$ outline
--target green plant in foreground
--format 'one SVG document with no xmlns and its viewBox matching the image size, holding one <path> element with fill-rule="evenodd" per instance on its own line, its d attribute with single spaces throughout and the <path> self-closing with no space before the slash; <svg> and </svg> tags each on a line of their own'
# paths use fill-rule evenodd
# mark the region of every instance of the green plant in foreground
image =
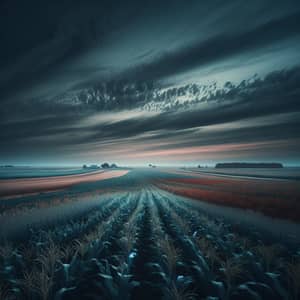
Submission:
<svg viewBox="0 0 300 300">
<path fill-rule="evenodd" d="M 74 240 L 73 244 L 75 251 L 75 252 L 79 254 L 81 258 L 83 258 L 87 252 L 88 248 L 88 244 L 83 241 L 82 241 L 78 239 Z"/>
<path fill-rule="evenodd" d="M 260 256 L 263 261 L 264 266 L 266 271 L 269 272 L 271 271 L 271 267 L 278 261 L 278 255 L 280 254 L 281 250 L 279 246 L 277 245 L 269 245 L 271 246 L 260 245 L 255 248 L 256 253 Z"/>
<path fill-rule="evenodd" d="M 49 277 L 47 270 L 42 267 L 41 269 L 36 271 L 36 290 L 40 295 L 42 299 L 42 300 L 46 300 L 50 299 L 50 294 L 53 283 L 53 279 L 50 275 Z"/>
<path fill-rule="evenodd" d="M 223 272 L 225 281 L 227 288 L 227 299 L 229 299 L 232 289 L 237 279 L 241 278 L 242 276 L 245 272 L 243 267 L 243 263 L 235 258 L 229 258 L 222 262 L 221 265 L 222 266 L 221 271 Z"/>
<path fill-rule="evenodd" d="M 8 299 L 9 295 L 9 291 L 7 287 L 0 285 L 0 300 L 4 300 Z"/>
<path fill-rule="evenodd" d="M 75 254 L 75 250 L 73 246 L 74 245 L 68 245 L 66 246 L 61 249 L 60 250 L 60 257 L 63 263 L 69 263 L 71 261 Z"/>
<path fill-rule="evenodd" d="M 203 253 L 208 262 L 210 267 L 213 269 L 220 260 L 220 258 L 216 250 L 211 241 L 210 241 L 204 237 L 200 238 L 196 238 L 195 242 L 198 247 Z"/>
<path fill-rule="evenodd" d="M 23 274 L 23 279 L 20 280 L 21 289 L 23 290 L 26 295 L 28 299 L 30 299 L 34 298 L 34 293 L 38 291 L 36 291 L 37 286 L 36 277 L 36 270 L 34 269 L 29 272 L 30 271 L 25 271 Z"/>
<path fill-rule="evenodd" d="M 165 256 L 168 268 L 169 274 L 171 277 L 175 275 L 175 272 L 176 264 L 179 259 L 181 255 L 181 253 L 180 249 L 176 248 L 172 242 L 167 238 L 164 239 L 160 241 L 162 250 L 165 254 Z"/>
<path fill-rule="evenodd" d="M 300 260 L 287 264 L 286 270 L 287 268 L 287 273 L 288 277 L 289 287 L 291 291 L 291 295 L 289 299 L 294 300 L 299 299 L 300 293 Z"/>
<path fill-rule="evenodd" d="M 23 275 L 23 279 L 20 280 L 20 284 L 22 289 L 26 295 L 28 299 L 35 299 L 36 295 L 40 296 L 42 300 L 46 300 L 50 299 L 51 287 L 52 289 L 53 283 L 53 277 L 48 274 L 48 270 L 46 270 L 43 265 L 39 268 L 35 266 L 31 271 L 26 271 Z"/>
<path fill-rule="evenodd" d="M 53 277 L 55 270 L 55 268 L 59 261 L 61 257 L 61 252 L 59 246 L 56 245 L 52 239 L 51 240 L 50 238 L 48 247 L 43 250 L 36 260 L 41 266 L 44 271 L 51 277 Z"/>
<path fill-rule="evenodd" d="M 167 295 L 168 296 L 163 299 L 181 300 L 192 300 L 197 299 L 197 294 L 191 291 L 190 291 L 186 288 L 178 288 L 174 282 L 173 281 L 171 288 L 168 290 Z"/>
</svg>

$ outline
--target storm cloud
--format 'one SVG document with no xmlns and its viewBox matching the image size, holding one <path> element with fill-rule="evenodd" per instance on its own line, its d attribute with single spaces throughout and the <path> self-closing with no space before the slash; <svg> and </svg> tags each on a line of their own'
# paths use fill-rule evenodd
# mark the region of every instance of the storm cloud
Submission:
<svg viewBox="0 0 300 300">
<path fill-rule="evenodd" d="M 289 164 L 299 164 L 300 129 L 300 6 L 298 1 L 255 1 L 246 7 L 243 1 L 233 1 L 229 4 L 217 0 L 208 2 L 186 1 L 128 1 L 32 1 L 24 2 L 16 1 L 1 1 L 0 32 L 1 46 L 0 55 L 0 115 L 1 163 L 79 163 L 110 159 L 122 163 L 143 164 L 150 160 L 160 163 L 194 163 L 205 161 L 231 160 L 234 156 L 247 160 L 280 160 Z"/>
</svg>

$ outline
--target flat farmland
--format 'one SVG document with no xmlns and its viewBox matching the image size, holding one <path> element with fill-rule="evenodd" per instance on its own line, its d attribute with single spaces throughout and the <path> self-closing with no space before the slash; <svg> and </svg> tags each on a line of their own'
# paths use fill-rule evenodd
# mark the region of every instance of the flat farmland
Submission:
<svg viewBox="0 0 300 300">
<path fill-rule="evenodd" d="M 11 196 L 17 196 L 25 194 L 30 194 L 42 192 L 46 192 L 54 190 L 63 189 L 73 185 L 85 182 L 92 182 L 112 178 L 121 176 L 125 175 L 129 171 L 125 170 L 118 170 L 106 171 L 100 170 L 102 171 L 96 171 L 80 174 L 44 177 L 5 179 L 0 180 L 0 197 Z"/>
<path fill-rule="evenodd" d="M 242 208 L 243 209 L 250 209 L 272 217 L 284 218 L 296 221 L 300 221 L 300 181 L 295 179 L 291 180 L 282 180 L 275 178 L 270 178 L 266 179 L 257 177 L 259 173 L 257 170 L 254 177 L 236 175 L 232 178 L 231 174 L 239 174 L 233 170 L 229 172 L 229 176 L 216 174 L 209 172 L 189 172 L 177 170 L 170 173 L 176 174 L 176 178 L 170 178 L 162 180 L 158 183 L 158 186 L 171 192 L 196 199 L 222 205 Z"/>
<path fill-rule="evenodd" d="M 286 214 L 286 202 L 290 198 L 298 201 L 299 186 L 290 180 L 263 180 L 218 176 L 211 174 L 188 174 L 177 169 L 149 169 L 137 168 L 129 170 L 120 170 L 112 176 L 108 176 L 112 171 L 74 176 L 59 176 L 28 179 L 32 186 L 38 187 L 38 182 L 45 180 L 51 182 L 51 189 L 36 189 L 34 194 L 25 194 L 14 178 L 16 197 L 4 196 L 0 198 L 0 295 L 1 299 L 160 299 L 164 300 L 185 299 L 299 299 L 300 252 L 300 225 L 297 211 L 291 215 Z M 266 208 L 271 204 L 282 212 L 276 214 Z M 65 180 L 70 184 L 59 186 Z"/>
</svg>

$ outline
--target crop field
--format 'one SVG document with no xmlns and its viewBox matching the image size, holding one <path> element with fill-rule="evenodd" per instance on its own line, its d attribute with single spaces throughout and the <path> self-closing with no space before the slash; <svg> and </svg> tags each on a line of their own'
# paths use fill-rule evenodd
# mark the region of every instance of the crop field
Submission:
<svg viewBox="0 0 300 300">
<path fill-rule="evenodd" d="M 157 169 L 140 169 L 136 168 L 110 176 L 85 180 L 53 189 L 55 182 L 51 182 L 51 189 L 24 193 L 3 195 L 0 200 L 0 299 L 31 299 L 35 300 L 58 299 L 120 299 L 125 300 L 162 299 L 166 300 L 203 299 L 211 300 L 244 299 L 297 300 L 300 296 L 300 245 L 299 180 L 269 180 L 227 177 L 210 174 L 188 174 L 179 170 L 173 172 Z"/>
<path fill-rule="evenodd" d="M 71 175 L 82 174 L 91 172 L 95 171 L 94 169 L 90 168 L 76 168 L 68 167 L 70 168 L 64 167 L 58 168 L 50 167 L 46 168 L 45 166 L 44 168 L 38 167 L 0 167 L 0 178 L 2 179 L 15 178 L 35 178 L 57 176 Z"/>
<path fill-rule="evenodd" d="M 257 178 L 239 177 L 239 178 L 214 175 L 207 173 L 200 174 L 195 172 L 192 177 L 187 177 L 167 178 L 159 182 L 158 186 L 169 191 L 180 195 L 198 199 L 200 200 L 227 206 L 238 207 L 245 209 L 250 209 L 254 211 L 258 211 L 268 216 L 282 218 L 296 221 L 300 221 L 300 186 L 298 180 L 254 180 Z M 174 173 L 178 175 L 182 174 L 185 175 L 188 173 L 178 171 Z"/>
</svg>

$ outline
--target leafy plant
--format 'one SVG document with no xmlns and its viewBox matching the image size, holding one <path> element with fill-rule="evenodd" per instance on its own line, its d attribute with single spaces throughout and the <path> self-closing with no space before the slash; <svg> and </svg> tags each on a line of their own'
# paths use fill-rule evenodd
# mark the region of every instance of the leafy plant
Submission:
<svg viewBox="0 0 300 300">
<path fill-rule="evenodd" d="M 290 300 L 295 300 L 299 299 L 300 293 L 300 263 L 299 258 L 297 262 L 295 259 L 292 263 L 288 263 L 286 267 L 288 278 L 289 286 L 291 290 Z"/>
<path fill-rule="evenodd" d="M 36 283 L 37 275 L 36 270 L 35 268 L 30 271 L 25 271 L 23 274 L 23 279 L 20 280 L 21 287 L 28 299 L 30 299 L 34 298 L 34 295 L 32 295 L 36 292 L 37 286 L 37 281 Z"/>
<path fill-rule="evenodd" d="M 66 246 L 60 249 L 60 259 L 65 263 L 67 263 L 71 261 L 75 254 L 75 250 L 73 245 L 66 245 Z"/>
<path fill-rule="evenodd" d="M 164 237 L 166 238 L 160 241 L 161 245 L 161 247 L 165 255 L 166 263 L 167 261 L 168 270 L 169 274 L 171 277 L 175 275 L 175 270 L 177 261 L 180 259 L 181 254 L 181 250 L 175 247 L 171 240 L 167 237 Z"/>
<path fill-rule="evenodd" d="M 227 288 L 227 298 L 229 298 L 233 287 L 237 279 L 242 278 L 242 276 L 245 272 L 242 262 L 233 257 L 234 258 L 229 258 L 222 262 L 221 264 L 222 268 L 220 270 L 223 272 L 225 281 Z"/>
<path fill-rule="evenodd" d="M 197 294 L 194 292 L 187 289 L 189 288 L 185 287 L 179 287 L 173 282 L 171 287 L 167 292 L 167 294 L 164 299 L 167 300 L 193 300 L 197 299 Z"/>
<path fill-rule="evenodd" d="M 209 240 L 204 237 L 200 238 L 196 238 L 196 241 L 195 239 L 196 244 L 203 253 L 208 262 L 210 267 L 213 269 L 216 265 L 216 264 L 220 262 L 220 258 L 215 248 L 212 244 L 210 240 Z"/>
<path fill-rule="evenodd" d="M 9 259 L 13 254 L 14 249 L 11 243 L 7 242 L 6 242 L 1 245 L 0 246 L 0 257 L 5 261 Z"/>
<path fill-rule="evenodd" d="M 53 285 L 53 279 L 52 277 L 48 275 L 48 271 L 43 267 L 41 269 L 36 271 L 35 274 L 35 285 L 36 283 L 35 289 L 39 294 L 41 296 L 42 300 L 46 300 L 50 299 L 50 295 L 51 289 Z"/>
<path fill-rule="evenodd" d="M 278 260 L 278 255 L 280 254 L 281 250 L 281 248 L 277 245 L 272 245 L 268 246 L 264 245 L 260 245 L 254 248 L 256 252 L 261 258 L 265 267 L 266 272 L 270 272 L 271 268 Z"/>
<path fill-rule="evenodd" d="M 55 244 L 53 240 L 49 238 L 49 243 L 48 245 L 37 258 L 36 261 L 41 264 L 42 269 L 51 277 L 53 277 L 56 265 L 57 265 L 59 261 L 61 256 L 61 252 L 59 246 Z"/>
<path fill-rule="evenodd" d="M 73 245 L 76 253 L 78 253 L 82 259 L 84 257 L 88 249 L 88 244 L 83 241 L 82 241 L 78 239 L 77 239 L 73 241 Z"/>
<path fill-rule="evenodd" d="M 9 289 L 5 286 L 0 285 L 0 298 L 1 300 L 5 300 L 8 299 L 9 295 Z"/>
</svg>

